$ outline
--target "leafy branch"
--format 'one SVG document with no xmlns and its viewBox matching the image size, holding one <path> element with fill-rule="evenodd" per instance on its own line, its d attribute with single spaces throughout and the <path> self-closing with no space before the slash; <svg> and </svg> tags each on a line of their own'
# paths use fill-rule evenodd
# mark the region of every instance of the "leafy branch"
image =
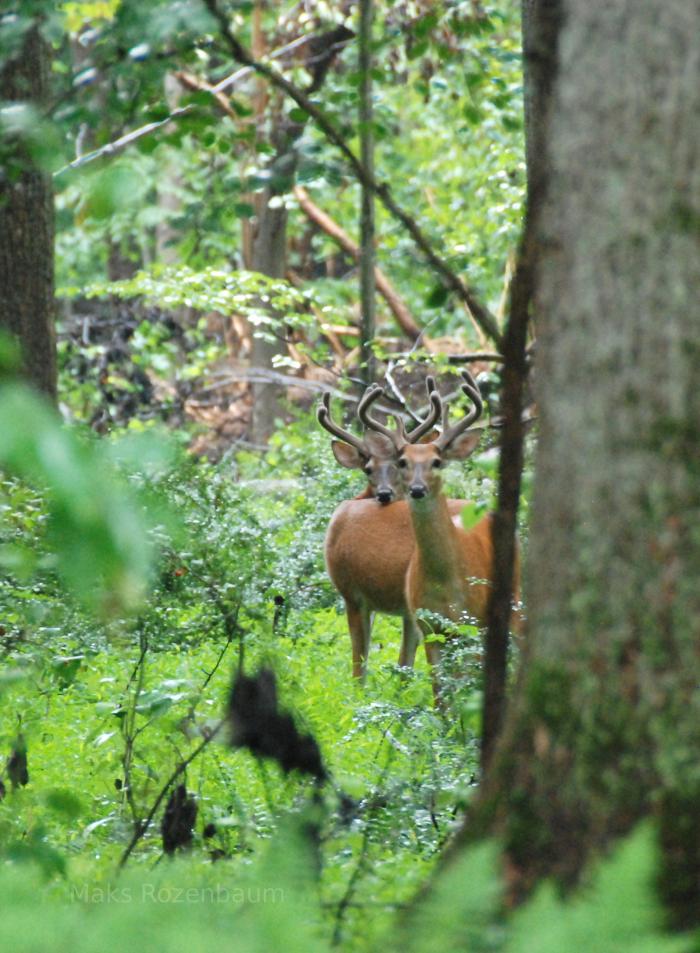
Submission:
<svg viewBox="0 0 700 953">
<path fill-rule="evenodd" d="M 256 60 L 232 32 L 226 15 L 220 8 L 217 0 L 202 0 L 219 25 L 221 35 L 235 60 L 265 78 L 277 88 L 287 94 L 316 124 L 319 129 L 346 159 L 353 173 L 360 183 L 373 192 L 388 212 L 404 226 L 432 268 L 440 277 L 445 287 L 464 302 L 481 330 L 501 349 L 501 335 L 496 318 L 476 294 L 434 249 L 430 241 L 418 224 L 394 199 L 388 183 L 378 181 L 356 155 L 328 116 L 312 100 L 307 94 L 292 83 L 270 64 Z"/>
</svg>

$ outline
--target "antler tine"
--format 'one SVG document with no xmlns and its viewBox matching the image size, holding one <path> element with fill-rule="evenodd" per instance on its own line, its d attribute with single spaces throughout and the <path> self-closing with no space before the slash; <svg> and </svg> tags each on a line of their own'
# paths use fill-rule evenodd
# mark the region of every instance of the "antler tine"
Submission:
<svg viewBox="0 0 700 953">
<path fill-rule="evenodd" d="M 436 442 L 439 449 L 443 450 L 480 417 L 483 411 L 483 401 L 477 383 L 467 370 L 462 372 L 463 381 L 462 391 L 469 397 L 473 404 L 472 410 L 452 426 L 448 427 L 449 408 L 446 404 L 443 411 L 443 431 Z"/>
<path fill-rule="evenodd" d="M 442 407 L 442 400 L 437 389 L 435 379 L 431 376 L 426 377 L 426 388 L 430 403 L 431 408 L 425 420 L 408 435 L 408 442 L 412 444 L 416 443 L 420 438 L 433 429 L 440 415 Z"/>
<path fill-rule="evenodd" d="M 381 396 L 383 392 L 380 386 L 376 382 L 371 384 L 366 388 L 364 393 L 357 406 L 357 415 L 361 422 L 365 425 L 364 415 L 371 405 Z"/>
<path fill-rule="evenodd" d="M 469 426 L 479 418 L 483 411 L 483 400 L 477 383 L 468 370 L 463 370 L 462 375 L 464 382 L 462 386 L 462 390 L 471 400 L 474 406 L 472 410 L 467 416 L 469 423 L 463 426 Z"/>
<path fill-rule="evenodd" d="M 398 446 L 397 432 L 389 429 L 374 418 L 370 416 L 369 411 L 370 406 L 384 394 L 384 390 L 378 385 L 374 383 L 365 393 L 358 407 L 357 413 L 359 418 L 365 427 L 381 434 L 389 438 L 395 446 Z"/>
<path fill-rule="evenodd" d="M 362 440 L 354 435 L 350 432 L 342 428 L 331 419 L 330 406 L 331 395 L 329 391 L 322 394 L 322 402 L 317 411 L 317 418 L 321 426 L 333 435 L 337 437 L 357 450 L 361 453 L 366 455 L 367 451 L 366 447 Z"/>
<path fill-rule="evenodd" d="M 391 415 L 395 422 L 396 426 L 396 440 L 402 444 L 410 442 L 410 438 L 406 431 L 404 420 L 397 414 L 393 414 Z"/>
</svg>

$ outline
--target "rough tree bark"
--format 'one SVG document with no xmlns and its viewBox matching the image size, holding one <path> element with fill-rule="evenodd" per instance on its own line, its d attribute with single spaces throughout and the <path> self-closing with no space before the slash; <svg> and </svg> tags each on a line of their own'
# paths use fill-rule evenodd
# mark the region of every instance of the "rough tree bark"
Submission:
<svg viewBox="0 0 700 953">
<path fill-rule="evenodd" d="M 647 815 L 658 817 L 662 849 L 659 888 L 679 926 L 700 922 L 700 529 L 700 331 L 697 302 L 700 298 L 700 2 L 669 0 L 661 13 L 655 0 L 564 1 L 548 145 L 550 177 L 538 234 L 539 259 L 537 291 L 540 430 L 528 571 L 529 646 L 505 730 L 464 835 L 468 839 L 494 830 L 503 838 L 516 897 L 546 875 L 574 884 L 588 858 Z"/>
<path fill-rule="evenodd" d="M 56 366 L 54 280 L 54 213 L 51 175 L 36 165 L 21 142 L 4 141 L 0 155 L 0 326 L 17 337 L 21 346 L 25 374 L 31 384 L 55 401 L 56 397 Z M 40 109 L 48 94 L 49 62 L 47 47 L 36 26 L 27 31 L 20 54 L 6 62 L 0 70 L 0 100 L 29 103 Z"/>
</svg>

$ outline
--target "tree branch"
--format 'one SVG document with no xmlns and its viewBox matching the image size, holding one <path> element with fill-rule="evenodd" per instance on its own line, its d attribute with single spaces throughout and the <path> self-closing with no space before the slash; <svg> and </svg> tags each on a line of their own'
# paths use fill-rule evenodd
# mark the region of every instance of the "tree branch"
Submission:
<svg viewBox="0 0 700 953">
<path fill-rule="evenodd" d="M 293 193 L 304 213 L 357 262 L 360 257 L 360 249 L 340 225 L 314 203 L 302 186 L 295 186 Z M 419 337 L 420 329 L 408 308 L 390 281 L 377 265 L 375 269 L 375 278 L 377 289 L 382 295 L 404 334 L 413 341 Z"/>
<path fill-rule="evenodd" d="M 365 167 L 349 146 L 328 116 L 304 93 L 268 63 L 256 61 L 251 54 L 234 35 L 225 14 L 219 7 L 217 0 L 202 0 L 219 25 L 220 31 L 234 59 L 242 65 L 250 68 L 284 92 L 313 119 L 319 129 L 340 152 L 347 161 L 356 179 L 372 191 L 382 203 L 388 212 L 404 226 L 433 269 L 440 277 L 445 287 L 465 303 L 477 324 L 492 341 L 501 347 L 501 335 L 495 316 L 479 299 L 473 290 L 459 277 L 436 251 L 415 220 L 397 204 L 392 195 L 388 183 L 378 181 Z"/>
</svg>

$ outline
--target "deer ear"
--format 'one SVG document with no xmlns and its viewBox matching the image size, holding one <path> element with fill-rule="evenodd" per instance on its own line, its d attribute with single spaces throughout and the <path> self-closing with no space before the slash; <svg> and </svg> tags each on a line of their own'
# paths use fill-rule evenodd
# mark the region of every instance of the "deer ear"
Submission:
<svg viewBox="0 0 700 953">
<path fill-rule="evenodd" d="M 377 432 L 365 432 L 364 441 L 369 451 L 373 456 L 377 456 L 381 458 L 390 457 L 394 452 L 394 445 L 390 438 Z"/>
<path fill-rule="evenodd" d="M 361 469 L 364 465 L 366 461 L 357 449 L 341 441 L 334 440 L 331 444 L 332 450 L 336 460 L 341 466 L 351 469 Z"/>
<path fill-rule="evenodd" d="M 469 457 L 475 450 L 481 438 L 482 433 L 479 429 L 475 431 L 466 431 L 455 439 L 442 454 L 444 460 L 463 460 Z"/>
</svg>

